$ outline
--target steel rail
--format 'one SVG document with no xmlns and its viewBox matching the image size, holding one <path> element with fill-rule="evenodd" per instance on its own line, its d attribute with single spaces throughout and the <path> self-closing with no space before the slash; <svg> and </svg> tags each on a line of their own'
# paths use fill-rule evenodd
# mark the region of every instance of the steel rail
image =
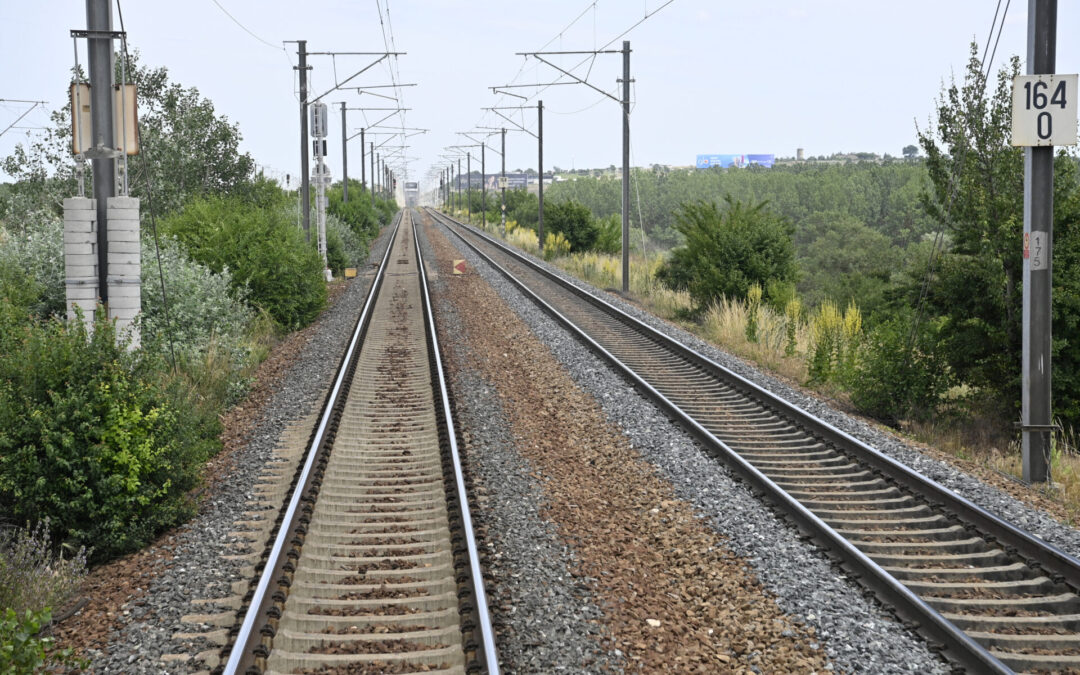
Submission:
<svg viewBox="0 0 1080 675">
<path fill-rule="evenodd" d="M 446 426 L 461 517 L 466 540 L 472 586 L 480 628 L 484 659 L 483 664 L 489 675 L 499 675 L 499 668 L 493 628 L 491 624 L 476 541 L 456 437 L 448 389 L 441 359 L 434 312 L 432 308 L 419 237 L 414 237 L 426 321 L 433 355 L 440 402 Z"/>
<path fill-rule="evenodd" d="M 684 425 L 709 448 L 718 454 L 745 480 L 769 498 L 806 534 L 832 553 L 870 589 L 896 609 L 899 616 L 917 623 L 917 630 L 944 650 L 953 661 L 977 672 L 1012 673 L 1011 669 L 871 559 L 854 545 L 680 408 L 533 291 L 523 282 L 459 234 L 462 241 L 520 289 L 541 308 L 562 324 Z M 1072 573 L 1067 578 L 1080 578 L 1080 562 L 1059 549 L 1036 539 L 928 478 L 922 476 L 851 436 L 740 376 L 705 356 L 669 337 L 603 300 L 566 281 L 495 239 L 429 208 L 443 223 L 465 229 L 470 233 L 651 338 L 736 385 L 759 403 L 804 427 L 812 428 L 828 440 L 841 446 L 908 485 L 940 507 L 952 508 L 981 527 L 1018 552 L 1037 551 L 1045 569 L 1064 568 Z"/>
<path fill-rule="evenodd" d="M 284 565 L 283 554 L 293 535 L 300 508 L 318 457 L 324 449 L 327 429 L 340 402 L 339 395 L 348 376 L 360 343 L 370 321 L 371 309 L 384 279 L 392 245 L 388 245 L 347 349 L 343 357 L 333 386 L 325 400 L 319 423 L 309 443 L 305 462 L 267 558 L 263 570 L 223 671 L 225 675 L 235 675 L 254 663 L 254 651 L 262 642 L 262 625 L 256 631 L 256 624 L 277 601 L 269 591 L 273 582 L 281 573 Z M 396 238 L 400 225 L 400 213 L 396 220 L 391 242 Z"/>
</svg>

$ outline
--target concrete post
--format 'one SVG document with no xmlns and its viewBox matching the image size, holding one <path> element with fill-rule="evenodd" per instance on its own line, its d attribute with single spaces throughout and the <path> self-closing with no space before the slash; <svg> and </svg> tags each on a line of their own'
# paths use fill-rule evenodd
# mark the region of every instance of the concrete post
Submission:
<svg viewBox="0 0 1080 675">
<path fill-rule="evenodd" d="M 108 239 L 109 243 L 108 306 L 108 318 L 116 321 L 118 332 L 131 332 L 130 348 L 134 349 L 140 345 L 140 336 L 133 324 L 141 309 L 141 279 L 140 206 L 139 199 L 130 197 L 113 197 L 108 200 Z"/>
<path fill-rule="evenodd" d="M 84 323 L 88 330 L 92 330 L 94 314 L 99 297 L 98 287 L 97 222 L 96 200 L 83 197 L 73 197 L 64 199 L 64 255 L 67 319 L 73 321 L 76 317 L 75 307 L 82 308 Z"/>
</svg>

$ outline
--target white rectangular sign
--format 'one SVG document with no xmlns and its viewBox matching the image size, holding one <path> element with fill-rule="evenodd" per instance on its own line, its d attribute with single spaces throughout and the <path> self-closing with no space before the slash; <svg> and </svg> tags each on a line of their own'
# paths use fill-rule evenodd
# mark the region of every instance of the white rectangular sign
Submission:
<svg viewBox="0 0 1080 675">
<path fill-rule="evenodd" d="M 1012 146 L 1057 146 L 1077 144 L 1077 75 L 1043 74 L 1018 76 L 1013 81 L 1012 130 Z"/>
</svg>

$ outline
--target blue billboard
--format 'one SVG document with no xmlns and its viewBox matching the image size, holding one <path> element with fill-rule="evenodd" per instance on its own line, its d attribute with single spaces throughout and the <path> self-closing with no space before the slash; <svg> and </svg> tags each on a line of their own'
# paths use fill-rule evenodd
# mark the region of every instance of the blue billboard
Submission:
<svg viewBox="0 0 1080 675">
<path fill-rule="evenodd" d="M 740 168 L 755 164 L 765 167 L 772 167 L 775 162 L 775 155 L 769 154 L 753 154 L 749 155 L 739 154 L 698 154 L 696 158 L 696 169 L 706 169 L 715 167 L 728 168 Z"/>
</svg>

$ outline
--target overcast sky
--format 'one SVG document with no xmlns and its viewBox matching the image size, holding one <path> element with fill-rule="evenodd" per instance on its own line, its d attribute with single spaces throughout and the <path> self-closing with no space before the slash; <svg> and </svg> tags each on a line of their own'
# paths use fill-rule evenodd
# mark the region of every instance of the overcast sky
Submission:
<svg viewBox="0 0 1080 675">
<path fill-rule="evenodd" d="M 518 99 L 492 95 L 493 85 L 552 82 L 559 73 L 515 52 L 543 50 L 590 50 L 602 47 L 651 12 L 657 12 L 627 34 L 633 53 L 632 165 L 691 165 L 698 153 L 769 153 L 791 157 L 800 146 L 810 155 L 863 151 L 898 155 L 928 121 L 943 82 L 963 73 L 971 40 L 985 45 L 998 0 L 908 0 L 888 3 L 862 0 L 675 0 L 664 8 L 665 0 L 545 0 L 530 2 L 498 0 L 332 0 L 306 3 L 275 0 L 121 0 L 130 47 L 140 51 L 143 64 L 168 67 L 172 81 L 197 89 L 243 133 L 242 148 L 273 176 L 297 175 L 300 159 L 294 45 L 281 42 L 306 38 L 310 52 L 383 52 L 388 41 L 404 55 L 392 62 L 396 82 L 419 85 L 401 89 L 406 118 L 385 123 L 431 130 L 407 139 L 410 179 L 423 179 L 446 146 L 470 142 L 454 132 L 505 124 L 482 107 L 525 103 Z M 85 0 L 0 1 L 0 99 L 43 99 L 50 110 L 62 107 L 74 54 L 69 29 L 86 27 Z M 544 90 L 545 166 L 604 168 L 621 163 L 621 122 L 618 104 L 584 85 Z M 384 107 L 392 102 L 355 91 L 329 93 L 324 100 L 333 104 L 329 162 L 335 180 L 341 176 L 340 100 L 352 107 Z M 1058 73 L 1080 72 L 1080 47 L 1073 37 L 1080 22 L 1076 3 L 1062 2 L 1059 11 Z M 370 62 L 372 58 L 312 56 L 312 90 L 319 95 L 344 79 Z M 1025 51 L 1027 2 L 1012 1 L 994 65 Z M 507 133 L 507 169 L 536 167 L 536 141 L 522 133 Z M 597 56 L 587 79 L 598 88 L 615 93 L 622 66 L 619 54 Z M 391 71 L 381 63 L 349 84 L 389 85 Z M 24 104 L 0 103 L 0 131 L 28 109 Z M 0 157 L 33 131 L 16 128 L 0 136 Z M 350 175 L 359 177 L 360 146 L 358 137 L 349 144 Z M 41 107 L 28 114 L 17 126 L 43 126 L 49 121 Z M 365 125 L 362 112 L 349 112 L 350 134 Z M 534 111 L 508 114 L 534 130 Z M 488 173 L 497 172 L 499 155 L 488 151 Z M 582 57 L 550 57 L 568 69 Z M 510 90 L 531 97 L 532 89 Z M 368 113 L 368 124 L 382 115 Z"/>
</svg>

